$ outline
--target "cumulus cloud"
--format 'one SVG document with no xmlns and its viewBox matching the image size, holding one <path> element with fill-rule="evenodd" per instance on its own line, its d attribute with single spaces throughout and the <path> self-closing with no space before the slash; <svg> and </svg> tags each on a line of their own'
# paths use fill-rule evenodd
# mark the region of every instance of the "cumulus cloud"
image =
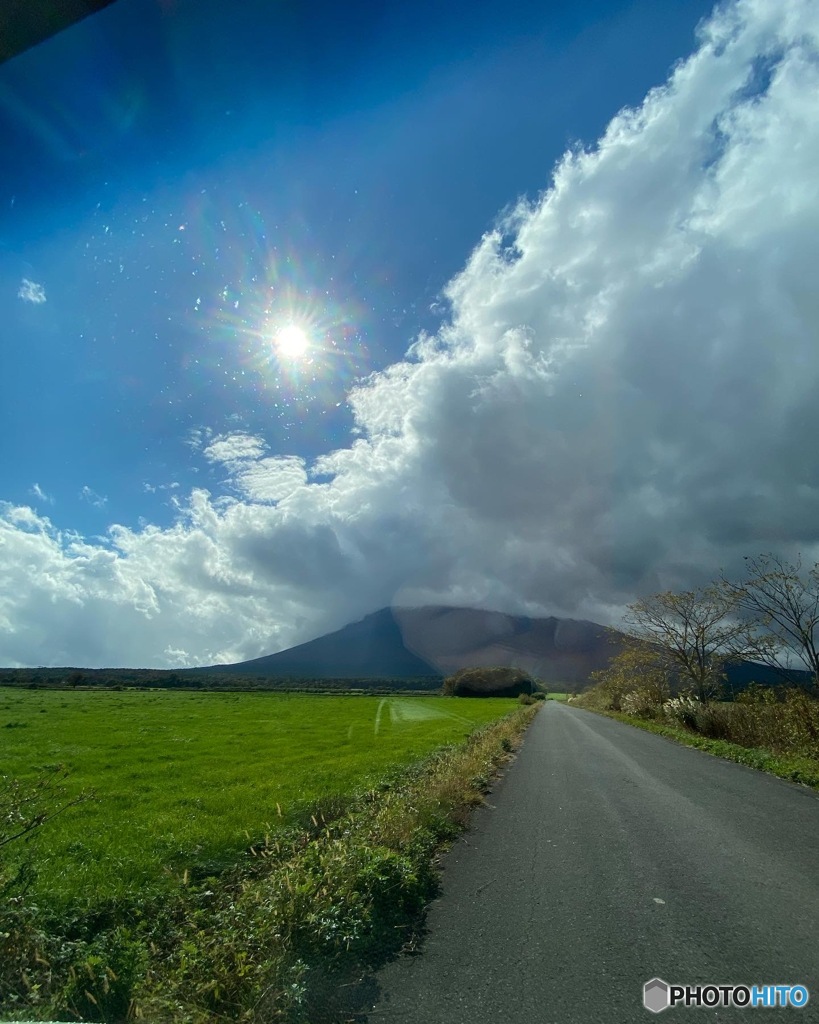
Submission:
<svg viewBox="0 0 819 1024">
<path fill-rule="evenodd" d="M 44 286 L 27 278 L 23 278 L 17 292 L 18 298 L 26 302 L 34 304 L 41 304 L 46 302 L 46 296 Z"/>
<path fill-rule="evenodd" d="M 618 112 L 595 147 L 566 153 L 541 197 L 521 202 L 478 246 L 447 290 L 449 316 L 436 336 L 419 338 L 403 361 L 369 378 L 349 395 L 359 435 L 352 444 L 306 465 L 300 459 L 272 457 L 263 438 L 201 430 L 188 439 L 196 458 L 224 471 L 224 495 L 198 489 L 179 503 L 173 527 L 110 528 L 106 545 L 67 534 L 31 510 L 6 506 L 1 522 L 0 663 L 58 663 L 167 665 L 237 660 L 295 644 L 385 604 L 435 600 L 615 621 L 625 602 L 657 589 L 697 584 L 739 564 L 743 554 L 773 549 L 819 559 L 819 405 L 819 300 L 814 278 L 819 259 L 819 134 L 819 7 L 810 0 L 743 0 L 723 8 L 701 28 L 698 49 L 635 109 Z"/>
</svg>

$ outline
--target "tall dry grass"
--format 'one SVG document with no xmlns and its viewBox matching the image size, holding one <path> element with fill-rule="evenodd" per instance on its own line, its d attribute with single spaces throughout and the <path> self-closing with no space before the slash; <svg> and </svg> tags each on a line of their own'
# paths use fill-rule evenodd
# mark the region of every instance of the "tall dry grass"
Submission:
<svg viewBox="0 0 819 1024">
<path fill-rule="evenodd" d="M 763 749 L 776 754 L 791 755 L 819 760 L 819 699 L 804 689 L 754 686 L 732 701 L 701 701 L 690 695 L 682 695 L 660 701 L 652 692 L 636 683 L 631 688 L 601 683 L 573 700 L 578 706 L 599 711 L 621 713 L 633 718 L 678 727 L 705 738 L 724 741 L 745 747 Z"/>
<path fill-rule="evenodd" d="M 781 754 L 792 754 L 819 759 L 819 701 L 803 690 L 791 689 L 783 691 L 781 695 L 768 688 L 757 690 L 733 702 L 703 703 L 686 698 L 678 698 L 663 705 L 662 712 L 663 717 L 707 738 L 724 740 L 747 747 L 762 748 Z"/>
</svg>

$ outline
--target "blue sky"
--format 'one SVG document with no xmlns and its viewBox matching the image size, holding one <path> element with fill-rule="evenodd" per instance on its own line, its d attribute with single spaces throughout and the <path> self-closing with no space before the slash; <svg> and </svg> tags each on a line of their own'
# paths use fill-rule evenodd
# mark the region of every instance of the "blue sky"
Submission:
<svg viewBox="0 0 819 1024">
<path fill-rule="evenodd" d="M 56 523 L 84 534 L 100 533 L 109 523 L 171 522 L 168 485 L 185 490 L 218 473 L 199 464 L 186 443 L 191 428 L 240 429 L 265 436 L 273 453 L 313 456 L 348 443 L 352 421 L 344 399 L 352 380 L 397 361 L 422 328 L 436 328 L 436 298 L 501 209 L 523 194 L 537 195 L 567 144 L 593 141 L 619 107 L 637 102 L 693 44 L 693 28 L 709 7 L 702 3 L 539 3 L 290 5 L 261 3 L 234 5 L 121 1 L 0 68 L 2 137 L 13 140 L 0 172 L 3 356 L 3 499 L 45 505 L 32 489 L 36 482 Z M 313 318 L 331 355 L 314 355 L 314 366 L 270 361 L 270 339 L 254 337 L 278 317 Z M 17 296 L 23 279 L 42 285 L 45 303 L 21 302 Z"/>
<path fill-rule="evenodd" d="M 112 6 L 0 67 L 0 321 L 3 325 L 0 385 L 0 663 L 175 666 L 252 657 L 303 641 L 384 605 L 432 600 L 616 621 L 628 600 L 666 586 L 691 585 L 759 550 L 819 552 L 819 468 L 813 455 L 794 457 L 813 429 L 819 351 L 812 267 L 817 243 L 816 12 L 809 0 L 735 0 L 712 17 L 709 3 L 677 2 L 277 5 L 118 0 Z"/>
</svg>

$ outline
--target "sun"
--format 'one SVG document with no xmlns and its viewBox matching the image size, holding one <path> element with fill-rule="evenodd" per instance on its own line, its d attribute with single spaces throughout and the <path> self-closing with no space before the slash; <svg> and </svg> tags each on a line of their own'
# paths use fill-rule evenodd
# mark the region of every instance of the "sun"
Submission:
<svg viewBox="0 0 819 1024">
<path fill-rule="evenodd" d="M 298 325 L 292 323 L 280 328 L 275 337 L 275 343 L 279 354 L 285 358 L 293 360 L 303 357 L 308 350 L 310 342 L 306 331 Z"/>
</svg>

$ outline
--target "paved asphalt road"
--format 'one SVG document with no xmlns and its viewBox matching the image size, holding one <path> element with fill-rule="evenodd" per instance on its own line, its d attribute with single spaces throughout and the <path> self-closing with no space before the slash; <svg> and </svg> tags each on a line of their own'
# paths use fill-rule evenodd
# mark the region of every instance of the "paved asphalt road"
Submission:
<svg viewBox="0 0 819 1024">
<path fill-rule="evenodd" d="M 678 1019 L 727 1022 L 781 1019 L 819 1022 L 819 796 L 810 791 L 579 709 L 548 702 L 536 717 L 520 753 L 477 814 L 470 832 L 446 857 L 441 897 L 430 908 L 427 936 L 421 954 L 396 960 L 377 974 L 378 997 L 367 1021 L 421 1024 L 621 1024 Z M 672 984 L 804 983 L 813 1000 L 803 1010 L 670 1009 L 655 1017 L 642 1007 L 642 984 L 656 975 Z"/>
</svg>

